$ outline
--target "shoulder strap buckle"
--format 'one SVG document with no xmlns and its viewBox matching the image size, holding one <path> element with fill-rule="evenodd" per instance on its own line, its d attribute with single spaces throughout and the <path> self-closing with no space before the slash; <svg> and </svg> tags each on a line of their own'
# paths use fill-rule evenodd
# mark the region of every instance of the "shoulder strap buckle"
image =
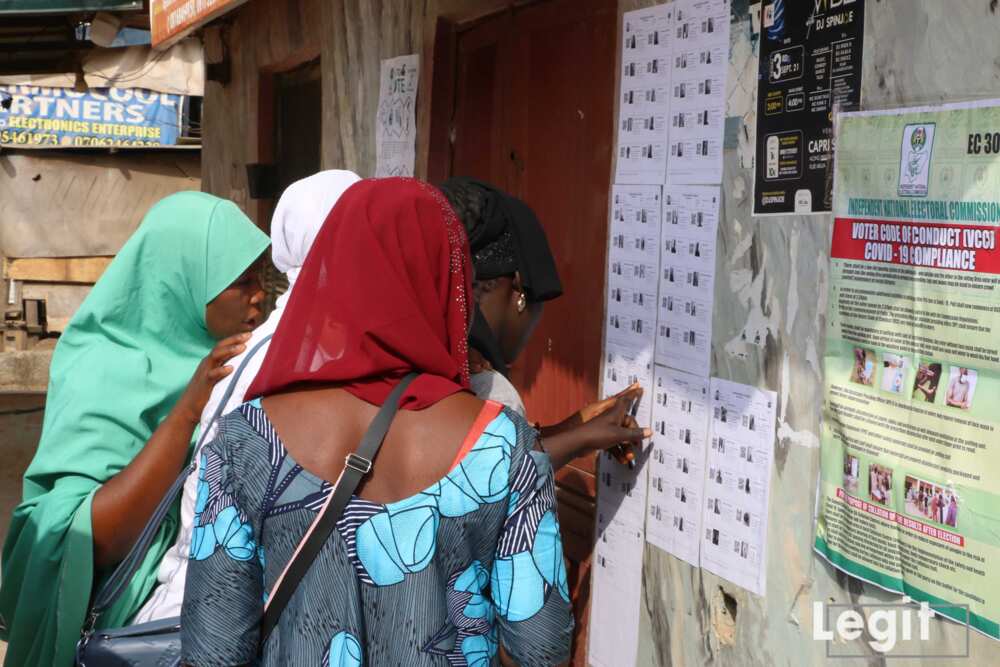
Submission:
<svg viewBox="0 0 1000 667">
<path fill-rule="evenodd" d="M 368 474 L 372 468 L 372 461 L 355 453 L 350 453 L 345 458 L 345 466 L 364 475 Z"/>
</svg>

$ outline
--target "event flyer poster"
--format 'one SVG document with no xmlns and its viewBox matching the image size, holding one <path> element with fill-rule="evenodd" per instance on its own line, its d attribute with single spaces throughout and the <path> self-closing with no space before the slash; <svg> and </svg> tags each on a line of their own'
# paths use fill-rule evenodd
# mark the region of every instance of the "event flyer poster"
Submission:
<svg viewBox="0 0 1000 667">
<path fill-rule="evenodd" d="M 838 118 L 825 383 L 820 495 L 815 550 L 845 572 L 921 601 L 957 606 L 935 610 L 964 623 L 967 604 L 970 626 L 994 638 L 1000 638 L 1000 580 L 990 565 L 1000 562 L 1000 457 L 996 434 L 1000 421 L 1000 253 L 997 248 L 1000 199 L 1000 100 L 939 107 L 841 114 Z"/>
<path fill-rule="evenodd" d="M 381 60 L 380 95 L 376 121 L 376 177 L 409 176 L 414 175 L 416 128 L 416 99 L 419 83 L 419 54 L 413 54 Z"/>
<path fill-rule="evenodd" d="M 852 111 L 859 108 L 861 94 L 862 54 L 865 0 L 763 0 L 758 80 L 754 215 L 807 214 L 831 211 L 832 158 L 834 154 L 832 119 L 834 111 Z"/>
</svg>

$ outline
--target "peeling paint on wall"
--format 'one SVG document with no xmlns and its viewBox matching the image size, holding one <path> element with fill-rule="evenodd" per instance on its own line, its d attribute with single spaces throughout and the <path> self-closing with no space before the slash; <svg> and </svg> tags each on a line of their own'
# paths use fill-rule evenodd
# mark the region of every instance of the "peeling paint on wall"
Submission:
<svg viewBox="0 0 1000 667">
<path fill-rule="evenodd" d="M 713 375 L 773 390 L 780 396 L 768 540 L 768 589 L 765 598 L 754 596 L 709 573 L 687 565 L 650 546 L 646 551 L 639 665 L 712 665 L 742 667 L 781 665 L 885 665 L 861 639 L 853 649 L 869 657 L 860 660 L 828 661 L 824 642 L 812 640 L 813 602 L 842 603 L 900 602 L 899 598 L 834 570 L 812 552 L 822 396 L 822 356 L 825 337 L 831 216 L 751 218 L 757 52 L 747 4 L 734 1 L 727 116 L 743 119 L 737 147 L 726 150 L 714 315 Z M 868 0 L 862 105 L 865 109 L 1000 96 L 1000 48 L 995 46 L 1000 12 L 992 13 L 990 1 Z M 965 629 L 948 621 L 934 620 L 927 654 L 964 650 Z M 998 644 L 973 633 L 970 658 L 963 665 L 994 665 Z M 622 0 L 622 11 L 656 3 Z M 903 660 L 889 663 L 902 666 L 916 662 Z"/>
</svg>

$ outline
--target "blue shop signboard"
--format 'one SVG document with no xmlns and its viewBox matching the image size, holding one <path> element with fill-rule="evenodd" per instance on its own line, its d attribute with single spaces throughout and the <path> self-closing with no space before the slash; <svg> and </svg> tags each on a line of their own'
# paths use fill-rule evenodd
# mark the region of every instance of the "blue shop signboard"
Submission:
<svg viewBox="0 0 1000 667">
<path fill-rule="evenodd" d="M 0 146 L 30 148 L 157 147 L 178 145 L 182 120 L 183 96 L 140 89 L 117 88 L 97 89 L 81 92 L 66 88 L 49 88 L 26 85 L 0 85 Z"/>
</svg>

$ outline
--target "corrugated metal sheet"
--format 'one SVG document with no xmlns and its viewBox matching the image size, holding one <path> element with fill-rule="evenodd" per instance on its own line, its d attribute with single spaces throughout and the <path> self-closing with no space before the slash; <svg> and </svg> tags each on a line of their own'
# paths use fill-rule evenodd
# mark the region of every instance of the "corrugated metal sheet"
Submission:
<svg viewBox="0 0 1000 667">
<path fill-rule="evenodd" d="M 205 76 L 203 48 L 200 40 L 196 38 L 186 39 L 163 51 L 154 50 L 146 46 L 134 46 L 123 49 L 94 49 L 85 56 L 83 62 L 84 77 L 88 86 L 92 88 L 116 87 L 125 88 L 142 88 L 167 93 L 197 96 L 204 96 Z"/>
<path fill-rule="evenodd" d="M 145 152 L 110 155 L 90 152 L 78 155 L 52 154 L 0 153 L 0 255 L 8 257 L 53 257 L 114 255 L 135 229 L 145 213 L 153 204 L 171 193 L 183 190 L 201 190 L 200 155 L 196 152 Z"/>
<path fill-rule="evenodd" d="M 110 49 L 91 49 L 82 58 L 82 68 L 87 85 L 91 88 L 140 88 L 173 94 L 203 96 L 205 83 L 203 47 L 199 39 L 192 38 L 181 41 L 166 51 L 155 51 L 146 46 Z M 76 74 L 72 72 L 58 73 L 14 74 L 0 75 L 0 84 L 13 84 L 48 87 L 73 88 L 76 84 Z"/>
</svg>

